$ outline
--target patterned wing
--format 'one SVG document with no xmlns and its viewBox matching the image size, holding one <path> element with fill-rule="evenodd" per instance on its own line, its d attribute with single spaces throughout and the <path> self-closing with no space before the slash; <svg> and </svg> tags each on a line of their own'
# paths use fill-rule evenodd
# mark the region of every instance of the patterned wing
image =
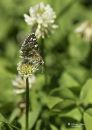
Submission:
<svg viewBox="0 0 92 130">
<path fill-rule="evenodd" d="M 32 54 L 32 50 L 35 50 L 40 51 L 38 49 L 38 45 L 36 37 L 34 33 L 31 34 L 26 38 L 21 47 L 20 53 L 21 57 L 25 58 L 28 57 L 26 58 L 30 57 L 28 58 L 32 57 L 33 53 Z"/>
<path fill-rule="evenodd" d="M 27 37 L 23 43 L 20 51 L 21 54 L 21 58 L 23 58 L 25 63 L 28 62 L 32 64 L 40 64 L 38 65 L 43 64 L 43 62 L 42 58 L 39 53 L 38 45 L 36 37 L 34 33 L 33 33 L 31 34 Z"/>
</svg>

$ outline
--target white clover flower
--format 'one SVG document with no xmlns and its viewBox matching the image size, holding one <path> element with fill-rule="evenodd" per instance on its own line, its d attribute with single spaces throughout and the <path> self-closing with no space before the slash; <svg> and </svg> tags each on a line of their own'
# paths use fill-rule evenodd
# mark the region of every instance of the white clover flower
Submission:
<svg viewBox="0 0 92 130">
<path fill-rule="evenodd" d="M 32 69 L 33 69 L 32 65 L 28 64 L 29 63 L 24 63 L 21 61 L 17 64 L 17 68 L 19 75 L 20 75 L 26 78 L 32 76 L 33 72 Z"/>
<path fill-rule="evenodd" d="M 79 33 L 81 36 L 82 37 L 87 41 L 90 42 L 92 42 L 92 22 L 88 21 L 85 21 L 87 22 L 83 22 L 76 30 L 75 28 L 75 32 Z"/>
<path fill-rule="evenodd" d="M 14 93 L 19 94 L 21 94 L 25 92 L 26 88 L 26 80 L 25 82 L 26 79 L 21 77 L 21 76 L 18 75 L 15 80 L 12 81 L 12 82 L 14 89 Z M 29 89 L 31 89 L 33 85 L 34 84 L 36 79 L 34 75 L 30 76 L 32 77 L 29 77 Z"/>
<path fill-rule="evenodd" d="M 42 37 L 43 39 L 46 34 L 54 29 L 56 29 L 58 26 L 54 23 L 56 18 L 56 14 L 55 13 L 49 4 L 46 5 L 42 2 L 32 7 L 30 7 L 29 11 L 29 15 L 25 14 L 24 13 L 25 22 L 33 28 L 36 26 L 37 26 L 37 28 L 35 32 L 35 33 L 37 37 L 38 38 Z"/>
</svg>

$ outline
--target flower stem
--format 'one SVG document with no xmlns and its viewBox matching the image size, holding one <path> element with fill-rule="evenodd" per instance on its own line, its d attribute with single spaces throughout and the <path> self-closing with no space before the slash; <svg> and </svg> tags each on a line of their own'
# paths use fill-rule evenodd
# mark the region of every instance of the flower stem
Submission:
<svg viewBox="0 0 92 130">
<path fill-rule="evenodd" d="M 44 63 L 45 73 L 44 71 L 45 80 L 46 90 L 47 88 L 48 81 L 47 70 L 46 62 L 45 51 L 45 44 L 44 46 L 45 42 L 44 44 L 44 39 L 41 39 L 42 47 L 41 51 L 42 49 L 42 55 Z"/>
<path fill-rule="evenodd" d="M 25 124 L 26 122 L 25 126 L 25 130 L 29 130 L 29 80 L 27 76 L 26 81 L 26 120 Z"/>
</svg>

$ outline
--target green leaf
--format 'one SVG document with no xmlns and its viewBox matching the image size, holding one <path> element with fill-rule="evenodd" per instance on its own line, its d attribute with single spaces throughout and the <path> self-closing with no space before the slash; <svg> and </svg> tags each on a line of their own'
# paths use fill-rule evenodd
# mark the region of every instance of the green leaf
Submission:
<svg viewBox="0 0 92 130">
<path fill-rule="evenodd" d="M 76 96 L 74 95 L 72 91 L 67 88 L 63 87 L 55 89 L 51 92 L 51 96 L 52 95 L 59 97 L 63 99 L 71 99 L 76 100 Z"/>
<path fill-rule="evenodd" d="M 74 87 L 78 87 L 79 86 L 79 82 L 78 84 L 77 80 L 73 79 L 75 78 L 67 72 L 64 72 L 62 76 L 61 77 L 59 83 L 60 81 L 60 85 L 63 85 L 63 87 L 71 88 Z"/>
<path fill-rule="evenodd" d="M 60 102 L 62 102 L 62 99 L 57 97 L 51 96 L 46 96 L 44 100 L 44 102 L 48 107 L 50 109 L 54 107 L 54 106 Z"/>
<path fill-rule="evenodd" d="M 86 128 L 86 130 L 92 130 L 92 116 L 91 116 L 87 113 L 85 111 L 84 115 L 83 119 L 84 117 L 84 124 Z"/>
<path fill-rule="evenodd" d="M 78 108 L 74 108 L 74 109 L 70 111 L 65 113 L 62 113 L 58 116 L 62 117 L 66 117 L 71 118 L 80 122 L 82 118 L 82 115 Z"/>
<path fill-rule="evenodd" d="M 92 115 L 92 108 L 88 108 L 86 111 L 86 113 L 88 113 L 91 117 Z"/>
<path fill-rule="evenodd" d="M 85 84 L 82 89 L 80 95 L 80 100 L 83 104 L 84 102 L 84 105 L 87 105 L 91 103 L 92 105 L 92 79 L 89 79 Z"/>
<path fill-rule="evenodd" d="M 55 125 L 51 124 L 50 126 L 51 130 L 58 130 L 58 129 Z"/>
<path fill-rule="evenodd" d="M 67 100 L 64 100 L 60 102 L 53 106 L 53 109 L 59 110 L 63 111 L 62 110 L 66 111 L 67 110 L 73 109 L 76 105 L 74 101 L 72 100 L 65 99 Z"/>
<path fill-rule="evenodd" d="M 9 119 L 9 122 L 11 122 L 19 115 L 20 111 L 17 107 L 16 110 L 15 108 L 11 115 Z"/>
<path fill-rule="evenodd" d="M 81 83 L 82 85 L 88 77 L 88 72 L 83 66 L 79 65 L 80 64 L 76 62 L 76 59 L 68 61 L 71 63 L 67 65 L 66 69 L 67 73 L 73 77 L 74 80 L 75 78 L 75 82 L 76 80 L 79 85 L 78 87 L 80 87 Z M 67 81 L 66 80 L 66 82 L 67 82 Z M 71 85 L 72 87 L 72 84 Z"/>
<path fill-rule="evenodd" d="M 40 120 L 38 120 L 36 124 L 35 130 L 40 130 L 41 125 L 42 121 Z"/>
<path fill-rule="evenodd" d="M 6 119 L 2 116 L 4 115 L 0 114 L 0 122 L 6 122 Z"/>
</svg>

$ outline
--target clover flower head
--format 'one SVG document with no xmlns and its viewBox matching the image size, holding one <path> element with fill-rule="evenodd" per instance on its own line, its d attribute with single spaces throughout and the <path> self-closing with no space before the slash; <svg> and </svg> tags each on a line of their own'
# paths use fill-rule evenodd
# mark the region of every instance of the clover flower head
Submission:
<svg viewBox="0 0 92 130">
<path fill-rule="evenodd" d="M 75 32 L 80 34 L 82 38 L 83 37 L 86 41 L 91 42 L 92 42 L 92 22 L 90 21 L 87 21 L 83 22 L 76 30 L 75 28 Z"/>
<path fill-rule="evenodd" d="M 18 63 L 17 68 L 19 74 L 24 77 L 29 77 L 39 69 L 40 65 L 42 65 L 44 63 L 41 56 L 40 56 L 39 52 L 38 45 L 35 34 L 33 33 L 27 37 L 23 43 L 20 50 L 20 55 L 21 61 Z"/>
<path fill-rule="evenodd" d="M 25 14 L 24 15 L 25 22 L 33 28 L 35 27 L 33 26 L 37 26 L 35 33 L 38 39 L 39 38 L 41 37 L 44 38 L 46 34 L 52 30 L 57 28 L 58 27 L 55 23 L 56 15 L 55 13 L 49 4 L 46 5 L 42 2 L 32 7 L 30 7 L 29 11 L 29 15 Z"/>
<path fill-rule="evenodd" d="M 19 75 L 15 78 L 16 79 L 12 81 L 12 84 L 14 88 L 14 93 L 19 94 L 20 94 L 24 93 L 26 89 L 26 85 L 25 78 L 23 78 Z M 33 84 L 34 84 L 36 79 L 34 75 L 33 74 L 30 78 L 29 76 L 29 88 L 31 89 Z"/>
<path fill-rule="evenodd" d="M 24 63 L 22 62 L 24 61 L 20 61 L 18 64 L 18 65 L 17 69 L 19 73 L 21 76 L 30 77 L 32 74 L 32 68 L 31 64 L 27 63 L 28 62 Z"/>
</svg>

